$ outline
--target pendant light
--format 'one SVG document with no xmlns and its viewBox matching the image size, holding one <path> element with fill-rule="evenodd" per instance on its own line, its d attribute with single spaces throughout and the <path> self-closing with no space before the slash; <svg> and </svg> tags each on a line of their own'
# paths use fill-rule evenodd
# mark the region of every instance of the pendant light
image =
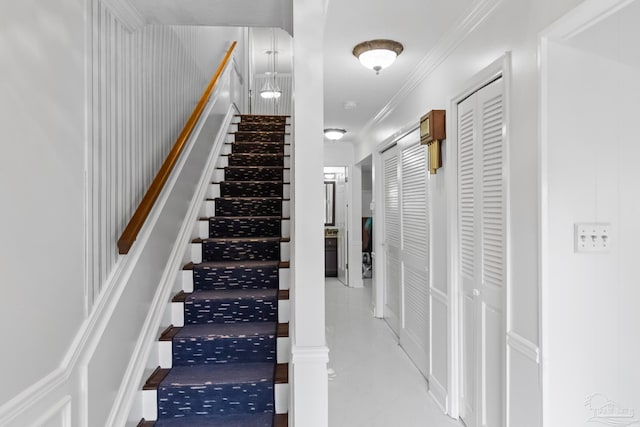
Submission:
<svg viewBox="0 0 640 427">
<path fill-rule="evenodd" d="M 277 99 L 281 96 L 282 92 L 278 86 L 277 81 L 277 40 L 275 33 L 275 29 L 272 29 L 272 33 L 271 50 L 266 51 L 268 58 L 268 63 L 271 67 L 271 71 L 266 73 L 267 77 L 263 86 L 259 93 L 262 98 L 267 99 Z"/>
</svg>

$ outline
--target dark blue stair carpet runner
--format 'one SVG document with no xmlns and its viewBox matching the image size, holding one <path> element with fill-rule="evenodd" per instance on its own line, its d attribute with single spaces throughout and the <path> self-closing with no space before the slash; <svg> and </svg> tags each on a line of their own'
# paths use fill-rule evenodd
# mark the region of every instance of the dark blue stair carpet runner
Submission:
<svg viewBox="0 0 640 427">
<path fill-rule="evenodd" d="M 280 131 L 238 131 L 235 135 L 235 140 L 242 142 L 285 142 L 285 136 L 284 132 Z"/>
<path fill-rule="evenodd" d="M 284 144 L 279 142 L 238 142 L 233 144 L 233 152 L 238 154 L 243 153 L 266 154 L 266 153 L 277 154 L 283 154 L 285 150 L 284 149 Z"/>
<path fill-rule="evenodd" d="M 260 238 L 256 237 L 254 238 L 222 238 L 205 239 L 202 244 L 202 258 L 204 262 L 213 261 L 236 261 L 259 260 L 279 260 L 280 254 L 280 238 L 276 237 L 270 237 Z"/>
<path fill-rule="evenodd" d="M 225 180 L 232 181 L 283 181 L 284 171 L 283 167 L 270 167 L 248 166 L 228 166 L 224 168 L 225 174 Z"/>
<path fill-rule="evenodd" d="M 282 198 L 262 198 L 253 197 L 249 198 L 215 198 L 215 216 L 282 216 Z"/>
<path fill-rule="evenodd" d="M 277 359 L 278 299 L 283 192 L 285 117 L 242 116 L 228 159 L 229 166 L 224 168 L 224 181 L 220 183 L 221 197 L 215 200 L 215 216 L 209 219 L 209 238 L 197 240 L 202 243 L 202 263 L 191 266 L 195 291 L 184 294 L 184 327 L 175 329 L 172 338 L 173 367 L 157 388 L 158 416 L 157 427 L 199 427 L 209 426 L 232 427 L 273 427 L 275 411 L 274 378 Z"/>
<path fill-rule="evenodd" d="M 241 166 L 250 164 L 256 166 L 283 166 L 283 155 L 279 154 L 267 154 L 245 153 L 233 153 L 228 156 L 228 162 L 229 166 Z"/>
<path fill-rule="evenodd" d="M 243 132 L 250 131 L 259 131 L 280 132 L 285 133 L 285 122 L 275 123 L 257 123 L 245 122 L 241 121 L 238 125 L 238 131 Z"/>
<path fill-rule="evenodd" d="M 276 362 L 276 344 L 277 322 L 254 322 L 250 323 L 235 323 L 223 325 L 211 324 L 202 324 L 186 325 L 173 337 L 173 366 L 183 366 L 247 362 Z"/>
<path fill-rule="evenodd" d="M 175 417 L 190 417 L 198 415 L 230 415 L 260 413 L 269 412 L 272 416 L 274 409 L 274 380 L 275 372 L 274 363 L 238 363 L 231 365 L 209 365 L 179 366 L 173 367 L 158 389 L 158 413 L 160 418 Z"/>
<path fill-rule="evenodd" d="M 247 322 L 277 322 L 278 289 L 233 289 L 224 291 L 216 290 L 199 291 L 186 295 L 184 306 L 185 324 L 220 323 Z"/>
<path fill-rule="evenodd" d="M 230 265 L 226 263 L 203 263 L 193 267 L 193 273 L 194 287 L 199 290 L 203 290 L 250 289 L 277 289 L 279 285 L 279 262 L 253 262 L 253 265 L 248 264 Z"/>
<path fill-rule="evenodd" d="M 213 217 L 209 219 L 209 235 L 212 237 L 277 237 L 281 236 L 281 218 L 277 217 Z"/>
<path fill-rule="evenodd" d="M 222 197 L 283 197 L 283 183 L 280 181 L 265 181 L 245 182 L 239 181 L 237 182 L 230 181 L 221 183 L 220 189 Z"/>
</svg>

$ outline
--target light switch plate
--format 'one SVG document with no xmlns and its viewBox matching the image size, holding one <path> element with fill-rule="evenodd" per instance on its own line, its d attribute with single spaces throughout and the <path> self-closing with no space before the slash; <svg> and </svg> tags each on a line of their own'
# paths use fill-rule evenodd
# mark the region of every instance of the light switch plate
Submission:
<svg viewBox="0 0 640 427">
<path fill-rule="evenodd" d="M 575 226 L 574 238 L 575 252 L 580 253 L 595 253 L 608 252 L 611 245 L 611 223 L 576 223 Z"/>
</svg>

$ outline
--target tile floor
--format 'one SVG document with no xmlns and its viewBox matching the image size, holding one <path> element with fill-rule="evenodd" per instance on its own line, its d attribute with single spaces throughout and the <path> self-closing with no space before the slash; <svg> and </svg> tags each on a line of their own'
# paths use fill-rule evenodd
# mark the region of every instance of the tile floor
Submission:
<svg viewBox="0 0 640 427">
<path fill-rule="evenodd" d="M 329 427 L 462 427 L 461 423 L 446 416 L 428 394 L 426 381 L 399 346 L 394 336 L 384 321 L 371 317 L 371 288 L 370 279 L 363 289 L 348 288 L 335 279 L 326 279 L 326 330 L 330 353 L 329 368 L 333 370 L 329 382 Z"/>
</svg>

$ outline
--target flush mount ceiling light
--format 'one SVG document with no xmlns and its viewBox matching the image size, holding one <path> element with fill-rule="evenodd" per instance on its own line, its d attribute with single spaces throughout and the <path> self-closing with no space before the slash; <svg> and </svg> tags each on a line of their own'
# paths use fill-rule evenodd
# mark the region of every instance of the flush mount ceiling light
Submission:
<svg viewBox="0 0 640 427">
<path fill-rule="evenodd" d="M 403 51 L 403 46 L 398 42 L 392 40 L 380 39 L 361 42 L 353 48 L 353 54 L 360 62 L 364 66 L 373 70 L 378 74 L 383 69 L 391 65 L 395 60 Z"/>
<path fill-rule="evenodd" d="M 336 141 L 342 138 L 346 132 L 346 130 L 344 129 L 332 128 L 326 128 L 328 129 L 324 129 L 324 136 L 328 139 L 334 141 Z"/>
</svg>

